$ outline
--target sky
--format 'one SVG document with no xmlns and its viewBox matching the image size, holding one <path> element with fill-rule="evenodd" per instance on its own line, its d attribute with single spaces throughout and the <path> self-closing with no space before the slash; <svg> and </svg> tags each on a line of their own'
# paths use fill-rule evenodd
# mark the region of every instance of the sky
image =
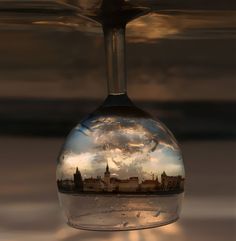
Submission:
<svg viewBox="0 0 236 241">
<path fill-rule="evenodd" d="M 103 117 L 98 117 L 86 122 L 89 128 L 79 125 L 75 129 L 69 136 L 60 156 L 57 173 L 57 178 L 72 178 L 78 166 L 83 178 L 103 176 L 107 163 L 112 176 L 124 179 L 134 176 L 138 176 L 139 180 L 148 179 L 152 179 L 152 175 L 160 177 L 163 171 L 170 175 L 180 175 L 184 176 L 182 157 L 179 148 L 174 139 L 168 135 L 165 129 L 157 122 L 151 119 L 135 119 L 116 117 L 108 117 L 104 119 Z"/>
</svg>

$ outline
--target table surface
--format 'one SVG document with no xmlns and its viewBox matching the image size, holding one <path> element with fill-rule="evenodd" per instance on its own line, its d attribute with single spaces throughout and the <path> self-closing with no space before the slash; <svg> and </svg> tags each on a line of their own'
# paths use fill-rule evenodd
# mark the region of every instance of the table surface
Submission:
<svg viewBox="0 0 236 241">
<path fill-rule="evenodd" d="M 235 176 L 236 172 L 235 163 L 235 143 L 231 141 L 187 141 L 180 143 L 184 153 L 187 177 L 187 184 L 183 212 L 180 220 L 173 224 L 159 228 L 138 231 L 124 232 L 93 232 L 77 230 L 67 226 L 59 206 L 55 181 L 56 156 L 63 142 L 63 138 L 40 138 L 0 137 L 0 144 L 1 148 L 0 157 L 1 174 L 0 191 L 0 241 L 64 241 L 87 240 L 91 241 L 108 240 L 117 241 L 121 240 L 156 241 L 167 241 L 171 240 L 180 241 L 210 241 L 235 240 L 236 235 L 235 218 Z"/>
</svg>

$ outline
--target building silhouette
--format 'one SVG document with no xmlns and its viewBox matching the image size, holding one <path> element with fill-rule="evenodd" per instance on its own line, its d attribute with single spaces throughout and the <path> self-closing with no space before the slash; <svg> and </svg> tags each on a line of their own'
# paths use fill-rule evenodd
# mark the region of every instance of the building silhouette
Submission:
<svg viewBox="0 0 236 241">
<path fill-rule="evenodd" d="M 184 189 L 184 178 L 181 178 L 183 177 L 179 175 L 177 176 L 168 176 L 164 171 L 161 176 L 161 184 L 162 190 L 167 191 L 175 190 L 180 189 L 180 190 Z"/>
<path fill-rule="evenodd" d="M 181 175 L 175 176 L 168 176 L 165 171 L 161 175 L 161 182 L 159 182 L 158 177 L 154 178 L 154 174 L 151 180 L 144 180 L 140 183 L 138 177 L 130 177 L 127 179 L 120 179 L 115 177 L 111 177 L 111 176 L 108 164 L 107 165 L 103 177 L 99 176 L 95 178 L 93 177 L 82 179 L 82 176 L 77 166 L 75 173 L 73 175 L 73 180 L 68 179 L 62 180 L 57 180 L 57 183 L 59 191 L 69 193 L 92 192 L 112 192 L 117 193 L 121 192 L 125 193 L 132 192 L 145 192 L 149 193 L 150 192 L 165 193 L 169 192 L 170 193 L 178 193 L 183 192 L 184 188 L 184 183 L 185 179 Z"/>
<path fill-rule="evenodd" d="M 81 174 L 78 168 L 77 166 L 76 171 L 74 175 L 74 187 L 76 191 L 83 191 L 83 182 Z"/>
<path fill-rule="evenodd" d="M 151 180 L 145 180 L 141 182 L 140 187 L 141 190 L 147 192 L 153 192 L 151 191 L 159 190 L 160 188 L 160 184 L 158 180 L 158 177 L 156 177 L 155 181 L 154 178 Z"/>
<path fill-rule="evenodd" d="M 74 181 L 69 179 L 64 179 L 66 180 L 57 180 L 57 184 L 59 191 L 72 193 L 73 192 L 75 191 L 74 185 Z"/>
<path fill-rule="evenodd" d="M 113 190 L 111 183 L 111 179 L 110 174 L 108 163 L 107 162 L 106 171 L 104 173 L 104 180 L 103 178 L 104 182 L 106 191 L 108 191 L 108 192 Z"/>
</svg>

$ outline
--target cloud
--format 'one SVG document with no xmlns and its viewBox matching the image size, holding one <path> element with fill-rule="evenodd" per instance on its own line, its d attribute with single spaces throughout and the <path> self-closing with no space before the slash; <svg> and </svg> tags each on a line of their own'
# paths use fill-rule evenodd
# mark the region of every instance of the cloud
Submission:
<svg viewBox="0 0 236 241">
<path fill-rule="evenodd" d="M 106 117 L 101 117 L 87 120 L 81 128 L 85 126 L 88 130 L 84 136 L 82 131 L 72 137 L 72 141 L 67 147 L 72 147 L 73 152 L 65 152 L 64 158 L 58 168 L 58 177 L 72 177 L 77 166 L 84 177 L 97 176 L 103 176 L 107 164 L 108 162 L 111 173 L 123 179 L 133 176 L 137 176 L 140 178 L 150 179 L 150 174 L 160 175 L 160 172 L 166 171 L 170 175 L 183 175 L 181 154 L 175 141 L 165 128 L 164 126 L 152 119 L 136 118 L 129 118 L 113 116 Z M 81 147 L 86 147 L 84 153 Z M 85 142 L 82 141 L 85 137 Z"/>
</svg>

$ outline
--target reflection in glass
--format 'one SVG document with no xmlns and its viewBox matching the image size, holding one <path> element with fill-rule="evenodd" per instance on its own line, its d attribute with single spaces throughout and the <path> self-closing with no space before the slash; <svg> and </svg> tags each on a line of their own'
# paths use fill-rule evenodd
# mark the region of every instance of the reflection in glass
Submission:
<svg viewBox="0 0 236 241">
<path fill-rule="evenodd" d="M 71 226 L 87 229 L 104 230 L 115 230 L 145 228 L 163 225 L 177 219 L 180 211 L 184 188 L 184 182 L 185 178 L 181 153 L 175 139 L 164 125 L 136 107 L 131 103 L 126 95 L 114 96 L 110 95 L 102 106 L 72 130 L 61 152 L 57 169 L 57 183 L 61 202 Z M 120 106 L 114 105 L 114 99 L 119 101 Z"/>
<path fill-rule="evenodd" d="M 125 27 L 128 22 L 147 12 L 147 7 L 133 4 L 133 1 L 113 0 L 104 0 L 98 8 L 85 2 L 92 3 L 88 1 L 83 1 L 84 7 L 88 9 L 86 16 L 101 23 L 103 27 L 107 64 L 108 88 L 108 96 L 102 105 L 73 129 L 67 139 L 59 156 L 57 168 L 57 183 L 60 201 L 67 217 L 69 225 L 76 228 L 91 230 L 129 230 L 156 227 L 170 223 L 178 219 L 181 207 L 181 202 L 183 195 L 185 177 L 181 153 L 176 141 L 168 129 L 159 121 L 153 119 L 150 115 L 136 107 L 127 96 L 126 85 L 125 44 Z"/>
</svg>

